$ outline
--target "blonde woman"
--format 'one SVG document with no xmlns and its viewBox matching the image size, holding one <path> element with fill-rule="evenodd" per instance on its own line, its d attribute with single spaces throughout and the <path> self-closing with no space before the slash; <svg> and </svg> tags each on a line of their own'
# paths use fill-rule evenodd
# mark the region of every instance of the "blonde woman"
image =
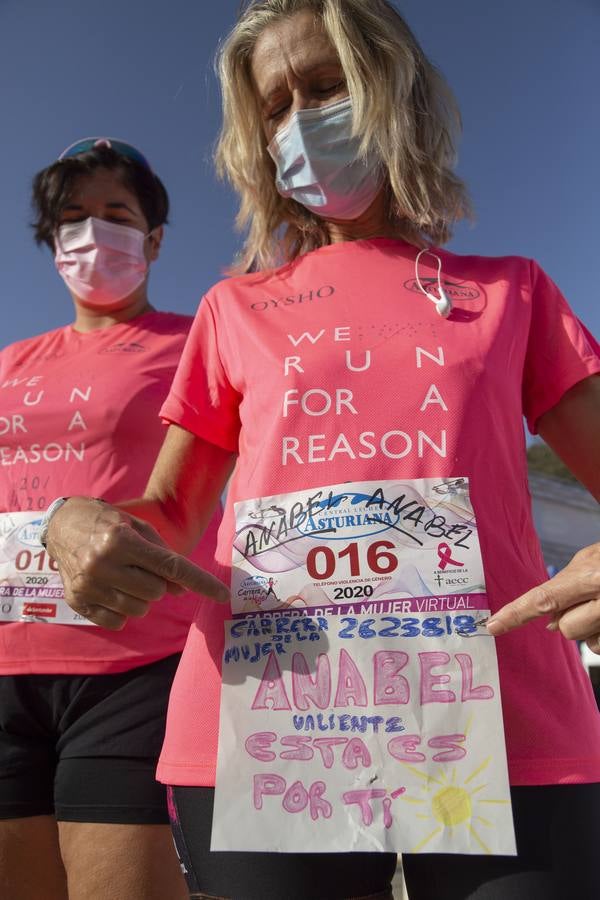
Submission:
<svg viewBox="0 0 600 900">
<path fill-rule="evenodd" d="M 572 638 L 582 638 L 599 652 L 598 545 L 582 551 L 562 574 L 539 590 L 546 577 L 527 497 L 523 413 L 595 495 L 600 497 L 600 359 L 561 294 L 536 263 L 522 258 L 461 257 L 439 248 L 470 209 L 464 187 L 451 170 L 458 117 L 451 94 L 392 5 L 384 0 L 265 0 L 249 3 L 219 54 L 225 116 L 216 163 L 241 196 L 238 224 L 248 232 L 237 276 L 209 290 L 202 303 L 162 416 L 171 424 L 144 498 L 117 509 L 83 498 L 70 498 L 49 521 L 49 550 L 58 559 L 71 606 L 101 625 L 119 629 L 130 614 L 141 614 L 143 577 L 179 582 L 219 598 L 223 592 L 182 556 L 202 530 L 236 460 L 216 557 L 224 567 L 230 565 L 235 501 L 286 494 L 340 482 L 438 477 L 449 484 L 468 476 L 478 521 L 488 594 L 494 615 L 493 634 L 533 618 L 497 642 L 518 849 L 518 857 L 405 856 L 410 900 L 595 897 L 600 771 L 600 720 Z M 175 682 L 159 778 L 171 785 L 175 833 L 193 896 L 255 899 L 390 897 L 394 858 L 388 854 L 222 854 L 209 852 L 224 617 L 229 609 L 207 603 L 199 609 Z M 147 521 L 174 550 L 166 550 L 147 540 Z M 552 612 L 554 632 L 537 616 Z M 417 346 L 430 353 L 429 366 L 415 353 Z"/>
</svg>

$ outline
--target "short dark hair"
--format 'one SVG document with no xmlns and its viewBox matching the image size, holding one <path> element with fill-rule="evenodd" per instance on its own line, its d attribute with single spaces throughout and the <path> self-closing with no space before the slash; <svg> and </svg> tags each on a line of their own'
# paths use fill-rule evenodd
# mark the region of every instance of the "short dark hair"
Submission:
<svg viewBox="0 0 600 900">
<path fill-rule="evenodd" d="M 32 223 L 36 242 L 40 244 L 45 243 L 54 251 L 54 234 L 59 224 L 62 211 L 72 195 L 76 182 L 80 177 L 92 174 L 96 169 L 103 168 L 118 172 L 124 185 L 135 194 L 151 230 L 168 222 L 169 200 L 166 189 L 157 175 L 140 163 L 106 146 L 97 146 L 84 153 L 58 160 L 36 174 L 33 180 L 32 195 L 32 206 L 34 219 Z"/>
</svg>

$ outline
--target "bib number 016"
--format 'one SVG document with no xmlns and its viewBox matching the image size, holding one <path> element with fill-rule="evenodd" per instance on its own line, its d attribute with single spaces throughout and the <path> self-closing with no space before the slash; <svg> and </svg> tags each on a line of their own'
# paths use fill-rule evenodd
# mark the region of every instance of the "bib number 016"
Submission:
<svg viewBox="0 0 600 900">
<path fill-rule="evenodd" d="M 16 556 L 15 561 L 15 567 L 19 572 L 34 571 L 42 572 L 47 571 L 58 572 L 58 565 L 44 550 L 34 553 L 26 549 L 22 549 Z"/>
<path fill-rule="evenodd" d="M 332 578 L 335 573 L 338 562 L 347 559 L 349 563 L 351 577 L 359 577 L 363 574 L 358 542 L 352 542 L 336 554 L 331 547 L 322 545 L 312 548 L 307 555 L 306 565 L 309 576 L 315 580 L 327 580 Z M 394 552 L 395 546 L 391 541 L 381 540 L 368 545 L 366 555 L 366 564 L 370 573 L 385 575 L 392 573 L 398 566 L 398 559 Z"/>
</svg>

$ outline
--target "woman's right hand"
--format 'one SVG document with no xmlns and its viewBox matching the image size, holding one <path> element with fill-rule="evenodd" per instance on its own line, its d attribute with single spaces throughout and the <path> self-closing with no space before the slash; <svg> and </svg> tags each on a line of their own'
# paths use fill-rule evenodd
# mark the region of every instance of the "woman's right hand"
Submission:
<svg viewBox="0 0 600 900">
<path fill-rule="evenodd" d="M 222 582 L 167 546 L 154 528 L 144 520 L 101 501 L 83 497 L 71 497 L 59 508 L 50 520 L 47 536 L 48 553 L 57 563 L 64 586 L 65 600 L 73 610 L 98 625 L 111 630 L 122 630 L 128 617 L 141 617 L 147 614 L 152 604 L 166 593 L 181 593 L 187 590 L 210 597 L 219 602 L 228 602 L 230 592 Z"/>
</svg>

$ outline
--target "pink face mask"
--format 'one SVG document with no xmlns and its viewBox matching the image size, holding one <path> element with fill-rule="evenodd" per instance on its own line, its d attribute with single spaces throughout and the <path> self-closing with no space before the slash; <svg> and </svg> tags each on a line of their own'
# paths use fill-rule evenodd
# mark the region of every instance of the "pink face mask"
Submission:
<svg viewBox="0 0 600 900">
<path fill-rule="evenodd" d="M 145 234 L 137 229 L 91 217 L 83 221 L 63 224 L 58 230 L 55 239 L 56 250 L 55 263 L 59 273 L 71 291 L 87 306 L 96 309 L 110 306 L 132 294 L 144 280 L 149 266 L 144 255 Z"/>
</svg>

